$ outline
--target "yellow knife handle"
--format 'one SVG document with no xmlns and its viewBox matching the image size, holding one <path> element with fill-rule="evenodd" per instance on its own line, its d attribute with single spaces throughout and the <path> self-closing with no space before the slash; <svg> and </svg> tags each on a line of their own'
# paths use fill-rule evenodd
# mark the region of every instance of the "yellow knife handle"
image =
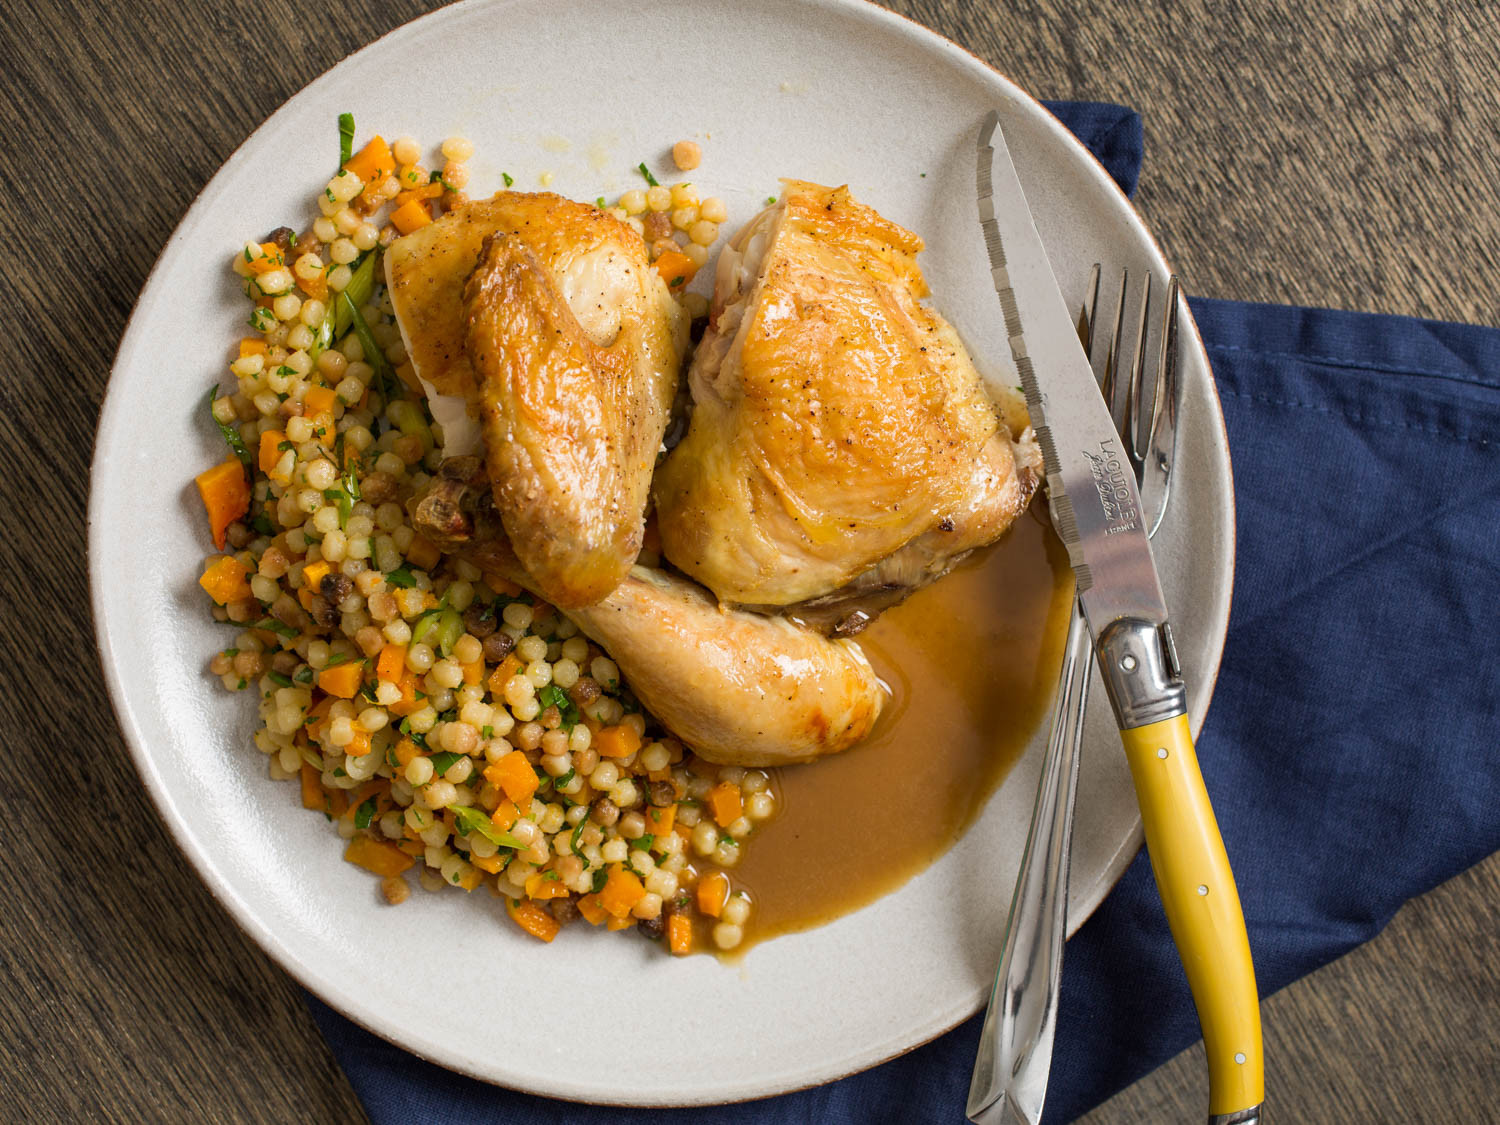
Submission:
<svg viewBox="0 0 1500 1125">
<path fill-rule="evenodd" d="M 1121 731 L 1143 819 L 1148 854 L 1173 938 L 1177 947 L 1199 1015 L 1210 1074 L 1210 1115 L 1236 1115 L 1262 1103 L 1264 1091 L 1262 1039 L 1256 982 L 1242 910 L 1228 859 L 1200 772 L 1186 714 Z"/>
</svg>

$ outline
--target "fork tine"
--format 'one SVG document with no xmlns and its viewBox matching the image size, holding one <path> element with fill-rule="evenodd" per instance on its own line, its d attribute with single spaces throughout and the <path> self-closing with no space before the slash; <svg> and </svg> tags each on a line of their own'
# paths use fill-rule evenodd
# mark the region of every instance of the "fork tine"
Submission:
<svg viewBox="0 0 1500 1125">
<path fill-rule="evenodd" d="M 1101 389 L 1117 431 L 1123 432 L 1124 403 L 1119 386 L 1119 360 L 1126 294 L 1128 289 L 1129 269 L 1122 269 L 1120 287 L 1116 305 L 1113 329 L 1106 356 L 1105 369 Z"/>
<path fill-rule="evenodd" d="M 1124 425 L 1121 431 L 1122 441 L 1127 445 L 1130 460 L 1139 486 L 1143 477 L 1143 467 L 1151 435 L 1143 432 L 1143 397 L 1145 392 L 1143 377 L 1146 358 L 1147 326 L 1153 276 L 1146 272 L 1134 341 L 1134 354 L 1126 399 L 1126 412 Z"/>
<path fill-rule="evenodd" d="M 1181 386 L 1178 357 L 1179 332 L 1178 317 L 1181 289 L 1178 277 L 1174 273 L 1169 280 L 1161 324 L 1155 379 L 1155 390 L 1142 489 L 1143 498 L 1149 495 L 1148 533 L 1154 535 L 1161 522 L 1167 506 L 1176 450 L 1177 422 L 1181 401 Z"/>
<path fill-rule="evenodd" d="M 1079 321 L 1079 334 L 1086 356 L 1092 365 L 1093 349 L 1095 336 L 1097 307 L 1101 267 L 1099 262 L 1093 264 Z"/>
</svg>

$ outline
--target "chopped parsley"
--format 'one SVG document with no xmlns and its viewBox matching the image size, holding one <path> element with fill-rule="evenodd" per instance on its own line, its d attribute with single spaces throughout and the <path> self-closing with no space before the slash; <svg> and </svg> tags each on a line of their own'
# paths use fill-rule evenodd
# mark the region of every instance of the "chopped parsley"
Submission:
<svg viewBox="0 0 1500 1125">
<path fill-rule="evenodd" d="M 570 768 L 566 773 L 553 779 L 553 784 L 554 790 L 559 790 L 564 786 L 570 783 L 576 775 L 576 770 Z"/>
<path fill-rule="evenodd" d="M 502 171 L 502 178 L 504 183 L 507 188 L 514 184 L 514 180 L 510 174 Z"/>
<path fill-rule="evenodd" d="M 556 706 L 562 719 L 562 726 L 569 734 L 582 718 L 577 706 L 569 697 L 565 691 L 555 683 L 550 683 L 537 692 L 537 699 L 543 709 L 550 706 Z M 564 783 L 562 778 L 559 783 Z"/>
<path fill-rule="evenodd" d="M 272 671 L 268 673 L 268 678 L 274 683 L 282 687 L 292 687 L 293 685 L 291 678 L 279 672 Z"/>
<path fill-rule="evenodd" d="M 349 519 L 352 514 L 353 501 L 347 492 L 341 488 L 323 490 L 323 497 L 328 503 L 336 505 L 339 515 L 339 524 L 341 529 L 346 529 Z"/>
<path fill-rule="evenodd" d="M 237 429 L 231 425 L 219 421 L 213 413 L 213 404 L 217 396 L 217 386 L 210 386 L 205 403 L 209 415 L 226 443 L 243 465 L 249 479 L 253 482 L 254 470 L 254 460 Z"/>
<path fill-rule="evenodd" d="M 254 623 L 251 627 L 252 629 L 268 631 L 285 637 L 296 637 L 300 631 L 273 618 L 267 617 Z"/>
<path fill-rule="evenodd" d="M 376 796 L 371 796 L 359 806 L 355 813 L 354 824 L 356 829 L 366 829 L 370 824 L 376 810 Z"/>
<path fill-rule="evenodd" d="M 433 754 L 429 759 L 433 766 L 435 776 L 440 777 L 446 773 L 448 769 L 464 755 L 444 751 Z"/>
<path fill-rule="evenodd" d="M 470 835 L 477 833 L 498 847 L 514 849 L 523 849 L 527 846 L 509 833 L 500 831 L 494 824 L 489 816 L 479 809 L 467 806 L 449 806 L 462 833 Z"/>
<path fill-rule="evenodd" d="M 638 850 L 649 853 L 654 843 L 655 839 L 654 834 L 645 834 L 638 838 L 627 842 L 629 846 L 632 850 Z"/>
<path fill-rule="evenodd" d="M 605 210 L 606 204 L 605 197 L 602 195 L 596 198 L 596 207 L 601 210 Z"/>
<path fill-rule="evenodd" d="M 292 678 L 297 683 L 305 685 L 309 685 L 313 683 L 315 678 L 315 674 L 310 666 L 304 664 L 296 670 Z"/>
<path fill-rule="evenodd" d="M 570 848 L 573 854 L 581 857 L 584 854 L 579 847 L 580 840 L 587 821 L 581 821 L 574 829 L 570 838 Z"/>
<path fill-rule="evenodd" d="M 413 588 L 416 584 L 415 578 L 408 566 L 402 566 L 385 574 L 385 579 L 389 584 L 402 588 Z"/>
<path fill-rule="evenodd" d="M 591 888 L 592 892 L 596 894 L 603 890 L 608 878 L 608 872 L 602 867 L 593 872 Z"/>
</svg>

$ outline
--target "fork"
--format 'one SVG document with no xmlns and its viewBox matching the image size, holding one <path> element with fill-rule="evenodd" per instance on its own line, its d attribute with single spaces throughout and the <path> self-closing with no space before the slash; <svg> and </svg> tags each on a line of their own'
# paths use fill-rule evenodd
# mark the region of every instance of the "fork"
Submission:
<svg viewBox="0 0 1500 1125">
<path fill-rule="evenodd" d="M 982 1030 L 966 1112 L 977 1125 L 1037 1124 L 1041 1118 L 1051 1061 L 1064 940 L 1074 797 L 1093 653 L 1081 606 L 1074 602 L 1041 777 L 1008 919 L 1002 956 Z M 1177 369 L 1177 324 L 1180 288 L 1176 275 L 1170 277 L 1157 340 L 1157 361 L 1148 410 L 1144 375 L 1152 278 L 1147 272 L 1140 300 L 1128 381 L 1121 377 L 1122 338 L 1130 278 L 1123 269 L 1113 329 L 1104 358 L 1101 387 L 1137 478 L 1149 535 L 1156 535 L 1169 500 L 1181 390 Z M 1093 265 L 1079 326 L 1081 342 L 1093 362 L 1101 266 Z"/>
</svg>

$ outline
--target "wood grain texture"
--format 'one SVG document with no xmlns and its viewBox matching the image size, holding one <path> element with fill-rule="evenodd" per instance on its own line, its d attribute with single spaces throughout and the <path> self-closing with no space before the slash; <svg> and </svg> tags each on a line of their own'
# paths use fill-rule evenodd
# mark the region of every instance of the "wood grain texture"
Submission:
<svg viewBox="0 0 1500 1125">
<path fill-rule="evenodd" d="M 435 5 L 414 0 L 101 5 L 12 0 L 0 25 L 0 154 L 7 181 L 0 222 L 0 615 L 3 750 L 0 795 L 9 814 L 10 862 L 0 867 L 0 1076 L 6 1103 L 36 1121 L 351 1121 L 364 1115 L 308 1017 L 295 985 L 240 933 L 182 860 L 138 783 L 96 674 L 83 527 L 92 436 L 114 349 L 147 271 L 194 195 L 249 132 L 286 98 L 352 50 Z M 1493 322 L 1500 171 L 1500 25 L 1494 7 L 1451 0 L 1368 5 L 1347 0 L 1105 5 L 1058 0 L 971 4 L 963 0 L 909 0 L 891 6 L 955 39 L 1042 96 L 1119 100 L 1143 111 L 1148 154 L 1137 203 L 1194 293 Z M 1500 1040 L 1500 856 L 1403 909 L 1382 937 L 1274 997 L 1266 1007 L 1271 1091 L 1282 1120 L 1406 1121 L 1414 1108 L 1442 1119 L 1493 1120 L 1493 1045 Z M 1089 1115 L 1090 1125 L 1199 1117 L 1203 1068 L 1192 1050 Z"/>
</svg>

